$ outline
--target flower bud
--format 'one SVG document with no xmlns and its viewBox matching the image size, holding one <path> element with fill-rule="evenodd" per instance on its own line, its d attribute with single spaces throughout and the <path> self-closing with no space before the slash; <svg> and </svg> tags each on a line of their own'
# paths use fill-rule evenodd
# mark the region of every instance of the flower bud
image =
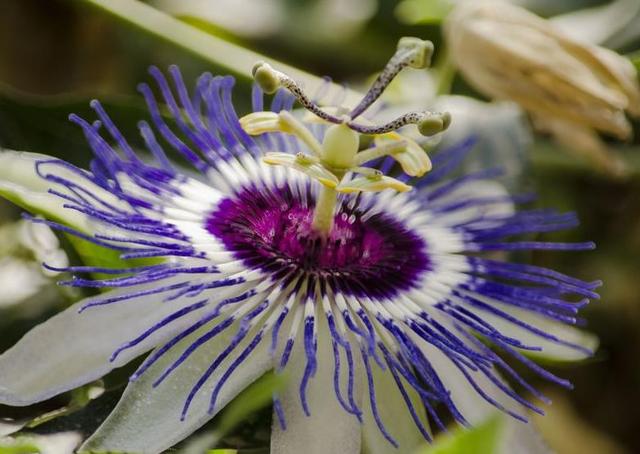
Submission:
<svg viewBox="0 0 640 454">
<path fill-rule="evenodd" d="M 531 114 L 537 124 L 548 124 L 556 119 L 579 128 L 605 133 L 624 140 L 632 136 L 631 126 L 625 115 L 625 111 L 633 115 L 640 115 L 640 90 L 635 69 L 628 60 L 609 50 L 574 40 L 545 20 L 519 7 L 499 1 L 462 2 L 448 17 L 445 28 L 453 61 L 468 82 L 479 91 L 495 99 L 506 99 L 515 101 Z"/>
</svg>

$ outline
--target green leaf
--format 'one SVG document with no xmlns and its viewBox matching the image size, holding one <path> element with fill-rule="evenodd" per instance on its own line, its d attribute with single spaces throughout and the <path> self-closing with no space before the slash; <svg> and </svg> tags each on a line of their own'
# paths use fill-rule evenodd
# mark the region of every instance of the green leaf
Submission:
<svg viewBox="0 0 640 454">
<path fill-rule="evenodd" d="M 486 422 L 471 429 L 457 428 L 448 435 L 436 439 L 434 444 L 421 449 L 415 454 L 493 454 L 497 452 L 499 443 L 503 429 L 503 419 L 498 415 L 487 420 Z"/>
<path fill-rule="evenodd" d="M 19 441 L 11 442 L 6 442 L 0 441 L 0 454 L 32 454 L 41 453 L 40 449 L 33 444 L 29 442 L 23 442 Z"/>
<path fill-rule="evenodd" d="M 129 453 L 122 451 L 84 451 L 83 454 L 137 454 L 135 453 Z"/>
<path fill-rule="evenodd" d="M 395 13 L 398 19 L 402 22 L 409 25 L 424 24 L 440 24 L 453 8 L 452 0 L 404 0 L 396 8 Z"/>
</svg>

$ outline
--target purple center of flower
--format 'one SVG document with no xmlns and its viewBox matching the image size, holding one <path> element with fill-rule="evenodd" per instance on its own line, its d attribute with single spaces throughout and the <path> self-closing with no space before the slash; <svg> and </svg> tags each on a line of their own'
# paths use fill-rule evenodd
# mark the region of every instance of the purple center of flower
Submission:
<svg viewBox="0 0 640 454">
<path fill-rule="evenodd" d="M 425 243 L 420 237 L 390 215 L 378 213 L 374 214 L 349 209 L 343 206 L 336 215 L 333 229 L 326 240 L 321 240 L 312 227 L 314 199 L 307 193 L 303 200 L 286 187 L 271 191 L 263 189 L 248 188 L 243 190 L 233 197 L 223 199 L 206 221 L 206 229 L 221 240 L 227 249 L 251 268 L 257 268 L 283 278 L 293 270 L 302 270 L 325 281 L 330 281 L 333 288 L 347 294 L 365 294 L 378 297 L 388 297 L 414 286 L 421 273 L 430 268 Z"/>
</svg>

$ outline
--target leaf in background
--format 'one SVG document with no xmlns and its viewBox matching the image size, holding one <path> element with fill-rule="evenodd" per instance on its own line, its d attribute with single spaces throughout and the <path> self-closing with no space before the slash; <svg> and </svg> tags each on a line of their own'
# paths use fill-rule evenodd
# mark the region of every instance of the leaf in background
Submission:
<svg viewBox="0 0 640 454">
<path fill-rule="evenodd" d="M 0 440 L 0 454 L 32 454 L 41 453 L 40 449 L 31 441 L 15 440 L 10 440 Z"/>
<path fill-rule="evenodd" d="M 38 453 L 47 454 L 64 454 L 73 452 L 75 448 L 79 443 L 81 439 L 80 435 L 74 432 L 63 432 L 49 435 L 32 435 L 20 436 L 15 439 L 11 437 L 4 439 L 0 439 L 0 454 L 34 454 Z"/>
<path fill-rule="evenodd" d="M 609 177 L 596 169 L 584 158 L 570 153 L 563 146 L 544 140 L 537 140 L 530 155 L 534 172 L 547 171 L 568 172 L 574 175 L 588 175 L 592 178 L 610 179 Z M 612 153 L 616 153 L 625 164 L 626 176 L 630 180 L 637 180 L 640 176 L 640 147 L 636 146 L 619 145 L 617 146 L 610 146 Z"/>
<path fill-rule="evenodd" d="M 94 121 L 97 117 L 90 105 L 91 99 L 86 96 L 70 95 L 38 96 L 22 93 L 0 83 L 0 149 L 22 150 L 44 154 L 65 160 L 81 168 L 87 168 L 93 155 L 81 128 L 68 119 L 70 113 L 74 113 L 88 121 Z M 134 149 L 143 150 L 142 155 L 148 154 L 137 125 L 140 120 L 150 120 L 150 115 L 142 96 L 129 97 L 108 95 L 100 98 L 100 102 L 124 136 Z M 164 147 L 168 157 L 177 165 L 185 162 L 177 152 L 170 147 Z M 161 105 L 160 112 L 166 120 L 171 121 L 171 115 Z M 6 169 L 0 168 L 0 181 L 6 177 Z M 178 137 L 185 138 L 178 130 Z M 195 80 L 191 85 L 195 87 Z"/>
<path fill-rule="evenodd" d="M 412 25 L 419 24 L 440 24 L 454 6 L 454 1 L 450 0 L 403 0 L 396 8 L 395 13 L 397 17 L 401 22 Z"/>
<path fill-rule="evenodd" d="M 122 388 L 107 391 L 83 405 L 71 403 L 69 406 L 62 409 L 56 414 L 48 415 L 43 418 L 37 418 L 20 434 L 27 436 L 43 436 L 72 431 L 81 435 L 81 438 L 85 438 L 95 431 L 113 409 L 121 396 Z"/>
<path fill-rule="evenodd" d="M 85 168 L 91 157 L 90 149 L 80 128 L 68 120 L 69 113 L 75 113 L 87 119 L 94 119 L 96 115 L 89 105 L 90 98 L 75 96 L 33 96 L 18 92 L 0 84 L 0 146 L 4 148 L 32 151 L 51 155 L 68 161 Z M 137 127 L 138 121 L 149 116 L 145 105 L 141 98 L 101 99 L 101 103 L 113 118 L 127 139 L 132 141 L 134 145 L 143 145 Z"/>
<path fill-rule="evenodd" d="M 403 0 L 397 7 L 395 13 L 399 20 L 404 23 L 412 25 L 419 24 L 440 24 L 447 15 L 456 4 L 466 1 L 476 1 L 474 0 Z M 512 3 L 522 6 L 543 16 L 550 16 L 572 11 L 576 9 L 590 7 L 598 4 L 598 0 L 564 0 L 560 2 L 556 0 L 506 0 Z M 634 2 L 637 0 L 622 0 L 621 1 Z"/>
<path fill-rule="evenodd" d="M 416 454 L 494 454 L 499 451 L 500 439 L 502 434 L 504 421 L 501 416 L 496 416 L 489 419 L 482 424 L 469 429 L 459 427 L 452 431 L 450 434 L 437 438 L 433 445 L 427 446 L 419 450 Z"/>
<path fill-rule="evenodd" d="M 260 38 L 267 37 L 277 32 L 281 27 L 285 25 L 287 9 L 285 4 L 279 0 L 218 0 L 215 8 L 211 6 L 211 2 L 207 0 L 153 0 L 151 5 L 158 9 L 191 23 L 195 20 L 208 27 L 203 29 L 208 32 L 211 26 L 215 35 L 219 35 L 223 30 L 227 30 L 238 36 L 246 38 Z"/>
</svg>

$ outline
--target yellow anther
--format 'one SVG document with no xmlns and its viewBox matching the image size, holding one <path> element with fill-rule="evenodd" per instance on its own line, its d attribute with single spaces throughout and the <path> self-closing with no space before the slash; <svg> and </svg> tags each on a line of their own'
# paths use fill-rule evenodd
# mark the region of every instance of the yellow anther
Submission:
<svg viewBox="0 0 640 454">
<path fill-rule="evenodd" d="M 297 153 L 295 156 L 296 162 L 301 165 L 306 166 L 313 164 L 317 164 L 319 161 L 319 159 L 311 156 L 306 155 L 303 153 Z"/>
<path fill-rule="evenodd" d="M 270 132 L 277 132 L 282 131 L 280 123 L 280 119 L 277 113 L 265 111 L 263 112 L 254 112 L 243 117 L 239 121 L 242 129 L 250 135 L 258 135 Z"/>
<path fill-rule="evenodd" d="M 379 169 L 377 169 L 366 167 L 357 167 L 350 169 L 350 171 L 366 176 L 373 179 L 380 178 L 384 175 Z"/>
<path fill-rule="evenodd" d="M 395 132 L 391 132 L 376 138 L 375 142 L 378 146 L 382 146 L 390 142 L 395 143 L 402 141 L 406 144 L 403 149 L 389 155 L 399 163 L 405 173 L 410 176 L 418 177 L 423 175 L 427 172 L 431 170 L 432 166 L 430 159 L 425 150 L 416 142 Z"/>
<path fill-rule="evenodd" d="M 271 132 L 280 132 L 290 134 L 295 136 L 308 146 L 313 153 L 319 157 L 322 153 L 322 146 L 304 124 L 288 111 L 284 110 L 278 113 L 269 111 L 251 113 L 243 117 L 239 120 L 242 128 L 250 135 L 258 135 Z"/>
<path fill-rule="evenodd" d="M 387 189 L 391 189 L 398 192 L 406 192 L 412 189 L 412 187 L 394 178 L 383 175 L 374 175 L 370 176 L 367 176 L 355 178 L 348 181 L 343 181 L 334 189 L 338 192 L 342 193 L 365 192 L 379 192 Z"/>
</svg>

